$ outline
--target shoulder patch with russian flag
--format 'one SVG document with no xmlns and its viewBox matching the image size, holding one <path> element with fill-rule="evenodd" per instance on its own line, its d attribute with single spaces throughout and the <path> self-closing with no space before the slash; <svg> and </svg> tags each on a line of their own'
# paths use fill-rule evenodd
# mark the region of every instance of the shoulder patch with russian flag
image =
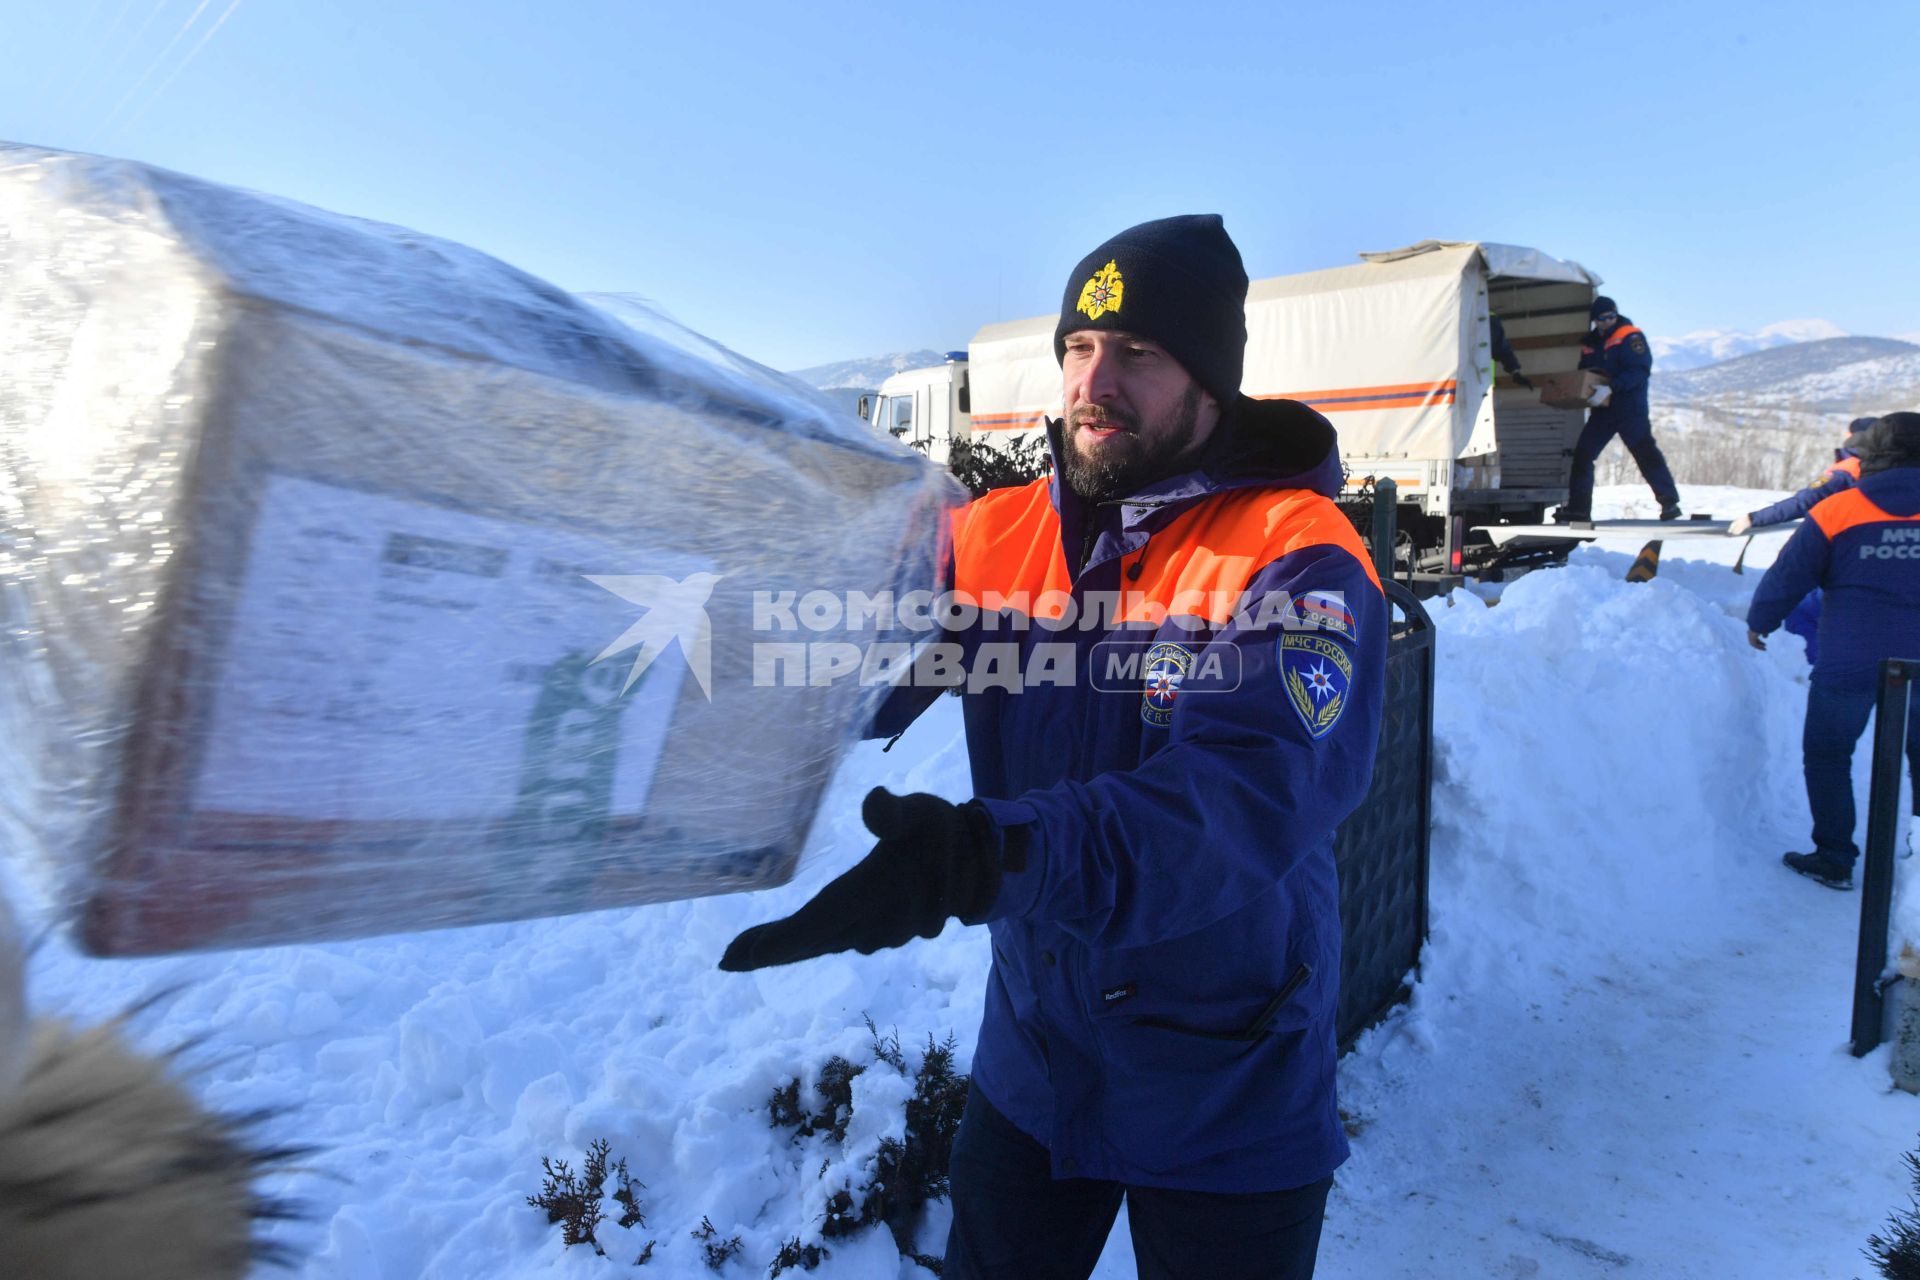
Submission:
<svg viewBox="0 0 1920 1280">
<path fill-rule="evenodd" d="M 1335 591 L 1312 591 L 1301 595 L 1294 604 L 1303 624 L 1316 629 L 1334 633 L 1352 641 L 1357 639 L 1355 618 L 1345 602 L 1344 593 Z"/>
</svg>

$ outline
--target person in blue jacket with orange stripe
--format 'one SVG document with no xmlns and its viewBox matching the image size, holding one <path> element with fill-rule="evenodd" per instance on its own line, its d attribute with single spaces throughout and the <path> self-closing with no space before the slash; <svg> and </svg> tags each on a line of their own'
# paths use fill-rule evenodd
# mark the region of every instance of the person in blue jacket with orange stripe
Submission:
<svg viewBox="0 0 1920 1280">
<path fill-rule="evenodd" d="M 1677 485 L 1652 433 L 1648 395 L 1653 356 L 1644 333 L 1620 312 L 1611 297 L 1597 296 L 1590 307 L 1591 328 L 1584 341 L 1579 368 L 1603 370 L 1610 381 L 1592 392 L 1588 421 L 1576 440 L 1568 501 L 1557 517 L 1562 523 L 1590 520 L 1595 464 L 1600 454 L 1616 434 L 1623 440 L 1660 503 L 1660 520 L 1678 520 L 1681 510 Z"/>
<path fill-rule="evenodd" d="M 967 1105 L 953 1152 L 946 1276 L 1080 1280 L 1091 1272 L 1124 1200 L 1141 1276 L 1310 1277 L 1332 1173 L 1348 1154 L 1334 1093 L 1340 934 L 1332 837 L 1369 789 L 1382 703 L 1389 612 L 1365 549 L 1332 499 L 1343 483 L 1333 427 L 1307 405 L 1242 397 L 1247 273 L 1217 215 L 1142 223 L 1099 246 L 1070 275 L 1056 331 L 1065 416 L 1049 425 L 1053 475 L 973 501 L 954 520 L 953 579 L 959 597 L 982 602 L 979 619 L 947 636 L 967 656 L 963 704 L 976 798 L 965 804 L 876 790 L 865 801 L 876 848 L 791 917 L 747 930 L 729 946 L 721 968 L 744 970 L 846 949 L 868 952 L 939 933 L 950 917 L 990 927 L 993 959 Z M 901 730 L 938 690 L 905 689 L 890 702 L 875 732 Z"/>
<path fill-rule="evenodd" d="M 1784 855 L 1786 866 L 1832 888 L 1850 888 L 1858 847 L 1853 838 L 1856 817 L 1851 778 L 1851 756 L 1874 708 L 1882 659 L 1920 657 L 1920 413 L 1887 414 L 1867 434 L 1858 485 L 1816 503 L 1754 592 L 1747 618 L 1750 639 L 1758 648 L 1803 597 L 1817 586 L 1823 593 L 1816 662 L 1811 674 L 1803 736 L 1803 767 L 1813 823 L 1813 851 Z M 1907 742 L 1909 769 L 1920 779 L 1920 716 L 1910 715 Z"/>
<path fill-rule="evenodd" d="M 1835 451 L 1833 464 L 1826 468 L 1816 483 L 1764 508 L 1737 517 L 1728 524 L 1728 536 L 1741 536 L 1752 529 L 1790 522 L 1802 518 L 1819 502 L 1856 484 L 1860 476 L 1859 452 L 1866 434 L 1878 421 L 1874 416 L 1852 419 L 1845 442 Z"/>
</svg>

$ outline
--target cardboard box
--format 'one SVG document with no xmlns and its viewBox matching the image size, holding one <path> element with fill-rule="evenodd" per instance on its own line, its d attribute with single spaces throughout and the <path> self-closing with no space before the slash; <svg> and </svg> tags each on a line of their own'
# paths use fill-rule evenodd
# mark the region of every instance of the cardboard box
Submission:
<svg viewBox="0 0 1920 1280">
<path fill-rule="evenodd" d="M 1587 407 L 1588 398 L 1596 387 L 1608 384 L 1609 380 L 1605 374 L 1596 370 L 1586 369 L 1561 373 L 1534 375 L 1533 379 L 1538 387 L 1541 403 L 1549 407 L 1564 409 L 1578 409 Z"/>
<path fill-rule="evenodd" d="M 107 954 L 321 939 L 557 914 L 774 885 L 791 877 L 826 780 L 884 691 L 858 681 L 768 681 L 763 641 L 858 642 L 850 620 L 793 636 L 756 633 L 756 596 L 933 586 L 943 510 L 964 495 L 942 471 L 783 380 L 655 342 L 563 292 L 463 247 L 119 161 L 0 146 L 0 457 L 16 482 L 0 506 L 0 827 L 66 873 L 83 946 Z"/>
</svg>

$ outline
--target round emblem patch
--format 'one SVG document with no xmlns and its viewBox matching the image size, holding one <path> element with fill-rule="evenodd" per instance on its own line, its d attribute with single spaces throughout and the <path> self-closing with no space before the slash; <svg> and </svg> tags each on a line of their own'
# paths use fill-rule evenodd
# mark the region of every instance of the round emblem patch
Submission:
<svg viewBox="0 0 1920 1280">
<path fill-rule="evenodd" d="M 1141 714 L 1143 721 L 1149 725 L 1163 728 L 1169 726 L 1181 685 L 1193 669 L 1194 657 L 1193 652 L 1178 643 L 1165 642 L 1154 645 L 1148 652 L 1144 665 L 1144 690 Z"/>
</svg>

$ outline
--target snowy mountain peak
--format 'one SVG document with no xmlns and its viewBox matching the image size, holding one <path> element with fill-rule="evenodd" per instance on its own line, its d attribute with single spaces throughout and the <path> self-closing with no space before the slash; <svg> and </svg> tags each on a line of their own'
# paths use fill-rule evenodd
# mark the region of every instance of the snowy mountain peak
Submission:
<svg viewBox="0 0 1920 1280">
<path fill-rule="evenodd" d="M 1810 318 L 1779 321 L 1752 332 L 1711 329 L 1694 331 L 1677 338 L 1653 337 L 1651 341 L 1657 368 L 1675 372 L 1698 368 L 1752 353 L 1791 344 L 1847 337 L 1847 331 L 1825 319 Z"/>
</svg>

